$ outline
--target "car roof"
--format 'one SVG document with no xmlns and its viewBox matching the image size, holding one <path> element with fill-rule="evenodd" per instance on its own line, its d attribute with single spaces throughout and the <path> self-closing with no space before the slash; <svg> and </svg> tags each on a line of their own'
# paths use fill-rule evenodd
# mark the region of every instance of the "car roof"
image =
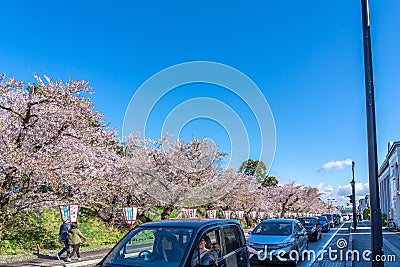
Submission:
<svg viewBox="0 0 400 267">
<path fill-rule="evenodd" d="M 310 218 L 315 219 L 319 219 L 319 217 L 317 216 L 302 216 L 297 219 L 307 219 L 309 218 L 312 219 Z"/>
<path fill-rule="evenodd" d="M 287 223 L 291 222 L 292 223 L 298 221 L 295 219 L 268 219 L 261 222 L 270 222 L 283 223 Z"/>
<path fill-rule="evenodd" d="M 200 228 L 206 226 L 218 225 L 227 224 L 239 224 L 239 222 L 235 220 L 219 219 L 175 219 L 177 220 L 172 219 L 171 220 L 167 220 L 151 222 L 141 224 L 140 227 L 183 227 Z"/>
</svg>

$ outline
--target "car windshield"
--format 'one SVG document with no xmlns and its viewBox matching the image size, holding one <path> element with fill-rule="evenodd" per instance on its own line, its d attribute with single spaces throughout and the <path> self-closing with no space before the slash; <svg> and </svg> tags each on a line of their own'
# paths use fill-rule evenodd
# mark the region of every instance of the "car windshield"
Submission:
<svg viewBox="0 0 400 267">
<path fill-rule="evenodd" d="M 312 218 L 299 218 L 299 220 L 302 224 L 304 226 L 315 226 L 316 224 L 316 220 Z"/>
<path fill-rule="evenodd" d="M 265 223 L 261 223 L 253 230 L 252 234 L 259 235 L 283 235 L 287 236 L 292 234 L 292 223 L 288 222 L 263 222 Z"/>
<path fill-rule="evenodd" d="M 319 217 L 321 222 L 323 222 L 327 221 L 327 218 L 323 216 L 321 217 Z"/>
<path fill-rule="evenodd" d="M 126 235 L 121 241 L 110 253 L 105 259 L 102 266 L 134 266 L 138 267 L 153 266 L 174 267 L 180 265 L 184 253 L 193 237 L 193 228 L 163 227 L 138 227 L 138 228 Z"/>
</svg>

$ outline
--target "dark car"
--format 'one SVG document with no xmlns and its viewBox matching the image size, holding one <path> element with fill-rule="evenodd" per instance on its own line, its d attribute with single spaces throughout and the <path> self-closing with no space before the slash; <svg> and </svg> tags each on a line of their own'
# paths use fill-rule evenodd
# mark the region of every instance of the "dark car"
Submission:
<svg viewBox="0 0 400 267">
<path fill-rule="evenodd" d="M 304 227 L 306 229 L 308 236 L 309 240 L 317 241 L 318 240 L 322 238 L 322 231 L 321 227 L 320 220 L 318 217 L 310 216 L 305 216 L 303 217 L 299 217 L 298 219 Z"/>
<path fill-rule="evenodd" d="M 321 229 L 322 232 L 329 232 L 330 230 L 330 223 L 327 218 L 326 216 L 316 216 L 320 219 Z"/>
<path fill-rule="evenodd" d="M 272 219 L 266 220 L 258 224 L 250 234 L 248 241 L 251 263 L 258 264 L 264 264 L 272 262 L 275 263 L 292 263 L 296 265 L 298 260 L 301 260 L 304 253 L 308 248 L 308 237 L 305 229 L 299 221 L 294 219 Z"/>
<path fill-rule="evenodd" d="M 333 215 L 331 214 L 323 214 L 323 216 L 326 216 L 330 225 L 331 228 L 334 228 L 335 227 L 334 218 L 333 220 Z"/>
<path fill-rule="evenodd" d="M 338 226 L 341 222 L 341 215 L 337 214 L 333 214 L 333 218 L 335 226 Z"/>
<path fill-rule="evenodd" d="M 124 236 L 104 258 L 97 266 L 119 267 L 123 266 L 160 267 L 195 267 L 210 266 L 229 267 L 231 266 L 246 267 L 250 266 L 247 247 L 243 231 L 239 223 L 234 220 L 169 220 L 167 221 L 151 222 L 137 226 Z M 200 243 L 208 249 L 215 249 L 212 257 L 208 255 L 205 258 L 200 252 Z"/>
</svg>

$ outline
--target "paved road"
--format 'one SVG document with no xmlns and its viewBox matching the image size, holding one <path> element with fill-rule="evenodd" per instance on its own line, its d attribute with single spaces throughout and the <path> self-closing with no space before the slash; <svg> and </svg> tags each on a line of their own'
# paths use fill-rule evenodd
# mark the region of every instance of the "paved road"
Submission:
<svg viewBox="0 0 400 267">
<path fill-rule="evenodd" d="M 338 227 L 332 230 L 328 233 L 323 233 L 322 239 L 316 242 L 309 242 L 309 248 L 313 257 L 309 260 L 302 261 L 297 265 L 300 267 L 335 267 L 339 266 L 354 267 L 370 267 L 372 262 L 364 260 L 361 255 L 359 260 L 347 261 L 346 251 L 357 251 L 362 252 L 370 249 L 371 245 L 370 228 L 370 221 L 363 221 L 358 224 L 357 231 L 350 231 L 350 222 L 343 223 Z M 58 261 L 54 255 L 50 256 L 43 255 L 40 257 L 24 262 L 4 264 L 0 264 L 0 267 L 46 267 L 50 266 L 61 267 L 94 266 L 108 252 L 108 248 L 103 250 L 95 251 L 81 253 L 84 260 L 70 263 L 62 261 Z M 396 267 L 400 266 L 400 232 L 390 232 L 384 229 L 383 232 L 384 251 L 386 258 L 385 267 Z M 336 256 L 336 260 L 332 260 L 332 256 Z M 344 248 L 338 249 L 338 244 Z M 267 266 L 276 266 L 269 264 Z M 329 253 L 331 250 L 331 255 Z"/>
<path fill-rule="evenodd" d="M 310 257 L 305 260 L 298 263 L 298 267 L 311 267 L 309 266 L 317 267 L 340 266 L 345 266 L 347 261 L 337 261 L 335 262 L 329 259 L 329 247 L 334 252 L 333 249 L 338 249 L 337 255 L 338 254 L 340 258 L 340 252 L 341 250 L 337 248 L 336 242 L 340 239 L 344 239 L 348 243 L 349 235 L 349 230 L 350 223 L 343 223 L 337 227 L 330 230 L 330 232 L 322 234 L 322 238 L 316 242 L 309 242 L 309 252 Z M 273 267 L 285 266 L 281 264 L 268 264 L 265 266 L 275 266 Z M 344 245 L 343 251 L 347 250 L 347 244 Z M 252 267 L 261 265 L 252 265 Z M 330 253 L 334 255 L 335 253 Z"/>
<path fill-rule="evenodd" d="M 93 266 L 96 264 L 108 253 L 109 249 L 104 249 L 100 250 L 85 252 L 81 252 L 82 260 L 78 262 L 78 261 L 67 262 L 63 260 L 57 260 L 55 254 L 50 256 L 48 255 L 42 255 L 33 259 L 22 262 L 4 263 L 0 263 L 0 267 L 50 267 L 48 266 L 57 267 L 66 267 L 89 266 Z M 66 257 L 66 254 L 62 255 Z"/>
</svg>

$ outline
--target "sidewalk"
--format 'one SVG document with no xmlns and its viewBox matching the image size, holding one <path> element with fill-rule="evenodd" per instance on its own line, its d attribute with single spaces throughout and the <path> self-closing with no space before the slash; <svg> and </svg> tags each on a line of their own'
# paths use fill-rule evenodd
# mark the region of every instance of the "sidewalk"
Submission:
<svg viewBox="0 0 400 267">
<path fill-rule="evenodd" d="M 347 266 L 358 267 L 365 267 L 373 265 L 370 260 L 367 259 L 372 257 L 366 253 L 366 257 L 363 257 L 363 252 L 367 251 L 371 251 L 371 238 L 370 221 L 363 221 L 359 222 L 356 231 L 351 230 L 350 237 L 351 243 L 349 247 L 353 252 L 359 252 L 359 259 L 355 258 L 353 262 L 349 261 Z M 392 267 L 400 266 L 400 232 L 390 232 L 386 229 L 383 229 L 383 240 L 384 260 L 384 266 Z"/>
<path fill-rule="evenodd" d="M 90 266 L 94 266 L 107 254 L 110 249 L 100 249 L 102 250 L 89 251 L 85 252 L 81 252 L 81 260 L 79 261 L 74 260 L 70 262 L 65 261 L 66 254 L 64 254 L 61 260 L 58 260 L 55 254 L 51 256 L 47 255 L 41 255 L 35 258 L 21 262 L 0 263 L 0 267 L 34 267 L 32 266 L 39 267 L 47 267 L 51 266 L 56 267 L 67 267 Z"/>
</svg>

